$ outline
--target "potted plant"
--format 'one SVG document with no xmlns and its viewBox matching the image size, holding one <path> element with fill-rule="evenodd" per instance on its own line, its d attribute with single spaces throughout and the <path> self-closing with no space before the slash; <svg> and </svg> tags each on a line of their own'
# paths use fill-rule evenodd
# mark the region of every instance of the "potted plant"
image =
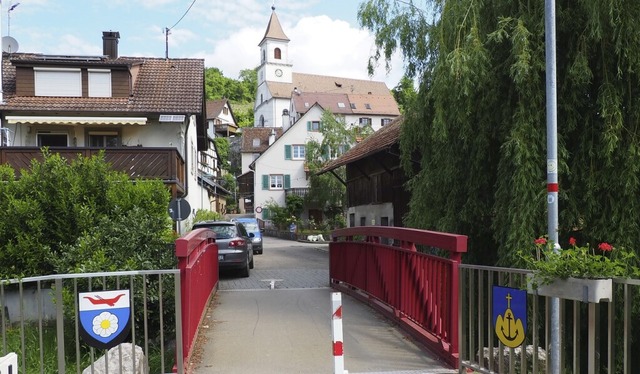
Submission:
<svg viewBox="0 0 640 374">
<path fill-rule="evenodd" d="M 569 248 L 554 250 L 554 245 L 543 236 L 534 241 L 535 249 L 535 256 L 523 254 L 523 258 L 528 268 L 534 271 L 528 278 L 527 285 L 529 292 L 544 296 L 552 296 L 566 299 L 597 303 L 601 301 L 611 301 L 612 289 L 612 278 L 621 278 L 636 277 L 640 276 L 640 270 L 635 265 L 637 261 L 636 254 L 623 248 L 616 248 L 605 241 L 592 248 L 588 243 L 580 247 L 574 237 L 569 238 Z"/>
</svg>

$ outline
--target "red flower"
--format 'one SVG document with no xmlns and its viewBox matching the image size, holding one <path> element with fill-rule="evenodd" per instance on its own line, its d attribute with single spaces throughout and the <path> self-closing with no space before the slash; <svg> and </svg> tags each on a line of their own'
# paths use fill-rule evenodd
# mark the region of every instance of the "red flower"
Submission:
<svg viewBox="0 0 640 374">
<path fill-rule="evenodd" d="M 576 239 L 574 237 L 570 237 L 569 239 L 569 243 L 571 246 L 575 246 L 576 244 Z"/>
<path fill-rule="evenodd" d="M 598 247 L 601 251 L 609 252 L 610 251 L 613 249 L 613 246 L 608 243 L 604 242 L 603 242 L 599 244 Z"/>
<path fill-rule="evenodd" d="M 548 242 L 547 241 L 546 239 L 541 237 L 542 238 L 535 239 L 534 242 L 536 245 L 544 245 Z"/>
</svg>

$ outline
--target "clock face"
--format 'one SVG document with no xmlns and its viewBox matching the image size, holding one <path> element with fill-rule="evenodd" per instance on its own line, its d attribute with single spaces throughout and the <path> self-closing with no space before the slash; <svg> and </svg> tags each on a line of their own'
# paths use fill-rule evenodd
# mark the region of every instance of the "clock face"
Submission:
<svg viewBox="0 0 640 374">
<path fill-rule="evenodd" d="M 277 77 L 281 77 L 283 73 L 281 69 L 277 69 L 276 68 L 275 73 Z"/>
</svg>

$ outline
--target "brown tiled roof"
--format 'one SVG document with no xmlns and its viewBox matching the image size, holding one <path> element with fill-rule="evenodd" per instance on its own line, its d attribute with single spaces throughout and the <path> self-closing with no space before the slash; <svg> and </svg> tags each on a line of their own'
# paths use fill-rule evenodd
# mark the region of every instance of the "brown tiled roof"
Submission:
<svg viewBox="0 0 640 374">
<path fill-rule="evenodd" d="M 132 94 L 129 98 L 49 97 L 16 96 L 16 75 L 15 64 L 43 64 L 46 55 L 13 53 L 9 61 L 8 55 L 4 53 L 3 64 L 3 84 L 5 105 L 0 105 L 1 110 L 47 112 L 52 110 L 72 112 L 99 113 L 109 112 L 116 113 L 140 113 L 201 114 L 203 111 L 204 59 L 174 59 L 135 57 L 121 57 L 114 59 L 103 57 L 95 57 L 90 60 L 84 60 L 80 57 L 68 57 L 52 61 L 45 60 L 47 65 L 84 67 L 97 65 L 119 67 L 127 66 L 139 69 L 135 77 Z"/>
<path fill-rule="evenodd" d="M 399 109 L 395 100 L 391 94 L 387 95 L 369 95 L 355 94 L 353 95 L 349 95 L 349 100 L 351 104 L 354 104 L 355 108 L 351 109 L 353 114 L 371 114 L 380 115 L 399 116 L 400 114 Z"/>
<path fill-rule="evenodd" d="M 327 163 L 317 174 L 325 173 L 339 167 L 353 162 L 389 148 L 398 142 L 400 134 L 401 125 L 404 117 L 400 116 L 395 119 L 389 124 L 369 136 L 338 158 Z"/>
<path fill-rule="evenodd" d="M 314 93 L 307 93 L 295 94 L 291 97 L 293 101 L 297 112 L 301 113 L 305 113 L 316 103 L 320 105 L 323 109 L 331 111 L 334 114 L 351 114 L 352 112 L 349 103 L 349 99 L 346 94 L 320 93 L 312 92 Z M 344 105 L 342 108 L 338 106 L 338 103 L 343 103 Z"/>
<path fill-rule="evenodd" d="M 207 100 L 206 105 L 206 118 L 208 119 L 212 119 L 217 117 L 221 112 L 224 106 L 227 101 L 227 99 L 219 99 L 217 100 Z"/>
<path fill-rule="evenodd" d="M 286 36 L 284 32 L 277 16 L 274 9 L 273 10 L 263 38 L 260 44 L 264 43 L 264 40 L 268 38 L 286 41 L 289 41 L 288 37 Z"/>
<path fill-rule="evenodd" d="M 289 99 L 296 88 L 300 93 L 311 92 L 339 93 L 353 95 L 353 94 L 372 95 L 391 95 L 389 89 L 384 82 L 368 80 L 354 79 L 310 74 L 298 73 L 292 73 L 292 83 L 267 82 L 268 88 L 273 96 L 277 98 L 284 98 Z"/>
<path fill-rule="evenodd" d="M 261 153 L 265 151 L 269 146 L 268 139 L 269 141 L 269 136 L 272 130 L 275 130 L 276 140 L 281 136 L 283 132 L 283 128 L 248 127 L 243 128 L 242 137 L 241 153 Z M 253 146 L 253 139 L 257 139 L 255 138 L 260 139 L 260 144 L 256 147 Z"/>
</svg>

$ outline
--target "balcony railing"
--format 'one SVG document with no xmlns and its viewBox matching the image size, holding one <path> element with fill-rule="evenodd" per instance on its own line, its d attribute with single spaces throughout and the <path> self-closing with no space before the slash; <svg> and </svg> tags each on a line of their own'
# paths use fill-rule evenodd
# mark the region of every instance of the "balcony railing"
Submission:
<svg viewBox="0 0 640 374">
<path fill-rule="evenodd" d="M 291 188 L 285 190 L 285 194 L 286 196 L 290 195 L 294 195 L 299 196 L 304 198 L 308 193 L 309 192 L 309 188 Z"/>
<path fill-rule="evenodd" d="M 105 161 L 111 164 L 113 170 L 126 173 L 132 179 L 159 179 L 171 187 L 173 196 L 181 196 L 185 190 L 185 161 L 175 148 L 141 147 L 96 148 L 92 147 L 49 147 L 50 152 L 59 154 L 68 160 L 73 160 L 80 155 L 88 157 L 98 154 L 101 150 L 105 150 Z M 44 155 L 39 147 L 2 147 L 0 151 L 0 164 L 8 164 L 15 170 L 18 178 L 22 169 L 30 169 L 31 159 L 42 160 Z"/>
</svg>

